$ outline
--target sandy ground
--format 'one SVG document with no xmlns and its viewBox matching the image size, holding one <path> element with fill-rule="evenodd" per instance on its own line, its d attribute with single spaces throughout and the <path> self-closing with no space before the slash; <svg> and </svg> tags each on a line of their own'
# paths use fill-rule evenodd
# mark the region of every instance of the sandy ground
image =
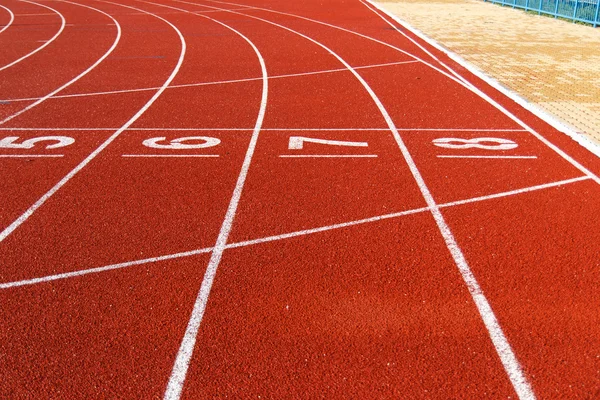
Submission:
<svg viewBox="0 0 600 400">
<path fill-rule="evenodd" d="M 385 8 L 463 58 L 543 110 L 553 115 L 579 132 L 591 137 L 600 143 L 600 29 L 535 15 L 477 0 L 385 0 L 378 3 Z"/>
</svg>

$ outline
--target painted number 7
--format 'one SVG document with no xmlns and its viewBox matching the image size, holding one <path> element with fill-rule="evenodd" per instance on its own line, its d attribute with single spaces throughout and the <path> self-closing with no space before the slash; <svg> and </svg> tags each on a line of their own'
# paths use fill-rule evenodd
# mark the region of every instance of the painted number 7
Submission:
<svg viewBox="0 0 600 400">
<path fill-rule="evenodd" d="M 342 141 L 321 139 L 305 137 L 295 136 L 291 136 L 289 139 L 288 149 L 293 150 L 299 150 L 303 149 L 304 143 L 312 143 L 337 146 L 362 147 L 368 147 L 368 142 L 360 142 Z"/>
</svg>

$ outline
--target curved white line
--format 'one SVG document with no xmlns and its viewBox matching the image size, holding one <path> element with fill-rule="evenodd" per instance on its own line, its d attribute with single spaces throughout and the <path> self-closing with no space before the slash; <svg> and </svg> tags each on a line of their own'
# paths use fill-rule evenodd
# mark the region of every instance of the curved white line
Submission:
<svg viewBox="0 0 600 400">
<path fill-rule="evenodd" d="M 54 36 L 42 45 L 27 54 L 16 60 L 10 63 L 0 67 L 0 72 L 26 59 L 40 51 L 46 47 L 54 41 L 63 31 L 66 25 L 66 21 L 64 17 L 61 13 L 54 9 L 48 6 L 41 4 L 36 3 L 32 1 L 26 0 L 21 0 L 21 1 L 32 4 L 51 10 L 59 16 L 61 20 L 61 25 L 59 29 Z"/>
<path fill-rule="evenodd" d="M 372 37 L 344 28 L 331 24 L 306 17 L 284 12 L 253 6 L 248 8 L 292 17 L 305 20 L 311 22 L 349 33 L 363 38 L 380 44 L 395 50 L 415 60 L 420 62 L 429 67 L 444 75 L 462 86 L 466 86 L 463 82 L 443 70 L 415 55 L 402 49 Z M 213 3 L 232 5 L 239 5 L 239 4 L 214 0 L 204 0 Z M 172 0 L 182 3 L 211 8 L 212 7 L 206 5 L 177 0 Z"/>
<path fill-rule="evenodd" d="M 259 20 L 298 35 L 322 48 L 334 57 L 352 73 L 368 93 L 384 118 L 427 204 L 449 251 L 469 291 L 483 321 L 502 364 L 516 392 L 521 400 L 535 400 L 535 395 L 512 348 L 509 343 L 491 307 L 458 244 L 450 228 L 446 222 L 440 210 L 440 206 L 436 203 L 391 117 L 380 100 L 365 80 L 339 55 L 323 44 L 305 35 L 290 28 L 262 18 L 235 11 L 223 10 L 228 12 Z M 202 6 L 210 8 L 217 8 L 209 6 Z"/>
<path fill-rule="evenodd" d="M 16 117 L 35 107 L 71 85 L 86 75 L 95 68 L 110 55 L 117 46 L 121 37 L 121 25 L 110 15 L 101 10 L 82 4 L 72 2 L 65 0 L 57 0 L 67 3 L 87 8 L 100 13 L 110 18 L 117 28 L 117 34 L 113 43 L 111 46 L 96 62 L 70 81 L 24 108 L 0 121 L 0 125 L 2 125 Z"/>
<path fill-rule="evenodd" d="M 163 399 L 168 400 L 178 400 L 181 395 L 193 353 L 199 329 L 213 284 L 223 253 L 227 247 L 227 242 L 233 223 L 260 132 L 266 111 L 268 92 L 268 74 L 264 60 L 259 50 L 250 39 L 229 25 L 202 14 L 197 14 L 191 11 L 156 3 L 144 1 L 143 2 L 172 9 L 199 16 L 214 22 L 230 30 L 241 37 L 251 46 L 259 61 L 262 74 L 262 93 L 259 111 L 248 148 L 223 222 L 213 250 L 198 294 L 168 382 Z"/>
<path fill-rule="evenodd" d="M 528 125 L 482 91 L 431 53 L 423 46 L 400 30 L 369 6 L 365 1 L 361 0 L 361 3 L 371 10 L 389 25 L 424 51 L 441 65 L 463 82 L 466 88 L 470 90 L 486 101 L 522 127 L 555 152 L 572 165 L 588 176 L 600 185 L 600 178 L 582 165 Z M 547 121 L 547 118 L 541 118 L 556 129 L 565 133 L 570 136 L 584 147 L 596 155 L 600 156 L 600 147 L 594 143 L 586 141 L 583 136 L 570 131 L 570 129 L 558 129 L 551 121 Z M 366 0 L 376 8 L 400 24 L 404 26 L 401 22 L 397 21 L 396 17 L 380 7 L 374 4 L 371 0 Z M 479 74 L 472 72 L 480 78 L 504 94 L 508 97 L 512 97 L 503 90 L 492 84 L 489 80 Z M 522 106 L 535 114 L 531 107 L 524 106 L 521 101 L 516 101 Z M 448 50 L 440 50 L 448 53 Z M 415 35 L 419 36 L 414 30 Z"/>
<path fill-rule="evenodd" d="M 336 29 L 353 34 L 358 36 L 386 46 L 415 59 L 419 61 L 433 69 L 474 93 L 493 106 L 530 133 L 552 150 L 572 165 L 599 184 L 600 184 L 600 178 L 571 157 L 509 111 L 448 66 L 444 64 L 430 53 L 425 51 L 430 55 L 448 70 L 452 71 L 452 75 L 440 69 L 416 56 L 390 44 L 354 31 L 313 19 L 297 15 L 259 7 L 250 7 L 254 9 L 293 17 Z M 239 6 L 239 4 L 214 0 L 205 0 L 214 3 L 233 5 Z M 596 155 L 596 146 L 592 147 L 588 144 L 582 144 Z M 566 133 L 572 137 L 578 139 L 576 135 Z M 177 0 L 173 0 L 188 4 L 194 4 Z M 498 87 L 494 87 L 498 90 L 502 92 Z M 203 5 L 201 6 L 210 8 L 211 7 Z M 454 75 L 459 76 L 457 79 Z M 424 48 L 418 44 L 419 47 Z M 394 19 L 394 16 L 390 16 Z"/>
<path fill-rule="evenodd" d="M 4 32 L 7 29 L 11 26 L 13 22 L 15 17 L 12 11 L 8 8 L 2 5 L 0 5 L 0 8 L 2 8 L 6 10 L 9 13 L 10 17 L 9 21 L 1 30 L 0 28 L 0 33 Z"/>
<path fill-rule="evenodd" d="M 132 7 L 116 3 L 105 1 L 101 1 L 103 2 L 128 8 L 143 12 L 163 21 L 173 28 L 179 37 L 181 44 L 181 52 L 177 63 L 170 75 L 158 91 L 152 97 L 135 115 L 72 170 L 30 207 L 15 221 L 0 233 L 0 243 L 22 224 L 38 209 L 61 188 L 97 156 L 124 131 L 143 115 L 147 109 L 151 106 L 170 84 L 178 73 L 183 61 L 186 50 L 186 43 L 180 31 L 175 26 L 165 19 L 155 14 Z M 117 24 L 118 30 L 120 36 L 120 25 Z"/>
</svg>

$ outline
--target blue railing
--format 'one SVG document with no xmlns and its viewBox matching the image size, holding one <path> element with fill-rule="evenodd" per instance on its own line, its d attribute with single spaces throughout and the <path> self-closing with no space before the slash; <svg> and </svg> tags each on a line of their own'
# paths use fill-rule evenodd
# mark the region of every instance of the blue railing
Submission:
<svg viewBox="0 0 600 400">
<path fill-rule="evenodd" d="M 485 1 L 536 12 L 542 14 L 588 23 L 596 27 L 600 25 L 600 0 L 483 0 Z"/>
</svg>

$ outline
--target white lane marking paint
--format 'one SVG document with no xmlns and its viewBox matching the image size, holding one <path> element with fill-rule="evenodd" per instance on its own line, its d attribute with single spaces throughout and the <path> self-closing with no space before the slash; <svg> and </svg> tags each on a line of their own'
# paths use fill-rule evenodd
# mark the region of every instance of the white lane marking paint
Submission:
<svg viewBox="0 0 600 400">
<path fill-rule="evenodd" d="M 244 241 L 230 244 L 227 248 L 237 248 L 260 244 L 270 242 L 293 238 L 318 233 L 371 223 L 376 222 L 429 211 L 429 207 L 423 207 L 421 208 L 414 209 L 367 218 L 320 227 L 302 230 L 284 234 L 270 236 L 262 238 Z"/>
<path fill-rule="evenodd" d="M 222 12 L 223 11 L 217 10 L 190 10 L 190 11 L 197 15 L 202 14 L 206 14 Z M 253 8 L 249 7 L 239 7 L 241 8 L 229 9 L 232 11 L 239 11 L 250 10 Z"/>
<path fill-rule="evenodd" d="M 0 9 L 1 8 L 5 10 L 9 13 L 9 21 L 5 26 L 0 29 L 0 33 L 4 32 L 7 29 L 13 24 L 15 17 L 15 16 L 12 11 L 8 8 L 2 5 L 0 5 Z"/>
<path fill-rule="evenodd" d="M 390 44 L 357 32 L 341 27 L 306 17 L 265 8 L 251 6 L 247 6 L 252 9 L 264 11 L 276 14 L 284 15 L 308 21 L 335 29 L 355 35 L 385 46 L 393 49 L 437 71 L 462 86 L 466 85 L 462 81 L 443 70 L 411 53 Z M 239 5 L 239 4 L 228 2 L 213 0 L 205 0 L 214 3 L 232 5 Z M 173 0 L 181 3 L 194 4 L 180 0 Z M 209 7 L 211 6 L 201 5 L 204 7 Z"/>
<path fill-rule="evenodd" d="M 141 109 L 119 129 L 105 141 L 39 199 L 30 207 L 16 220 L 3 230 L 0 234 L 0 242 L 4 241 L 10 234 L 28 219 L 31 215 L 87 165 L 123 132 L 146 112 L 146 111 L 164 91 L 176 76 L 182 64 L 186 50 L 186 43 L 180 31 L 168 21 L 149 12 L 147 13 L 163 21 L 173 28 L 179 37 L 181 44 L 181 50 L 179 59 L 175 67 L 163 85 Z M 109 51 L 104 55 L 102 59 L 106 57 L 115 46 L 121 33 L 121 28 L 117 21 L 109 15 L 99 10 L 98 11 L 110 17 L 116 24 L 118 31 L 117 39 Z M 134 7 L 119 4 L 106 1 L 101 1 L 103 2 L 123 7 L 135 9 Z M 84 6 L 90 8 L 92 7 Z"/>
<path fill-rule="evenodd" d="M 4 289 L 35 284 L 74 277 L 117 269 L 174 259 L 187 257 L 210 252 L 214 249 L 210 247 L 155 257 L 88 269 L 11 282 L 0 284 L 0 289 Z M 430 211 L 428 207 L 414 209 L 346 222 L 271 236 L 239 242 L 227 244 L 226 249 L 238 248 L 297 237 L 375 222 Z M 587 176 L 579 177 L 525 188 L 446 203 L 439 204 L 439 208 L 446 208 L 516 195 L 550 188 L 562 186 L 591 179 Z"/>
<path fill-rule="evenodd" d="M 64 147 L 68 146 L 74 143 L 75 139 L 71 137 L 61 136 L 47 136 L 31 138 L 19 143 L 17 143 L 20 137 L 16 136 L 11 136 L 0 139 L 0 149 L 30 149 L 35 147 L 37 143 L 49 142 L 51 143 L 46 145 L 46 149 L 52 149 Z"/>
<path fill-rule="evenodd" d="M 499 156 L 479 155 L 439 155 L 436 157 L 441 158 L 462 158 L 483 159 L 537 159 L 537 156 Z"/>
<path fill-rule="evenodd" d="M 218 10 L 212 10 L 208 11 L 204 10 L 188 10 L 184 11 L 180 11 L 162 12 L 157 13 L 160 15 L 174 15 L 186 13 L 193 13 L 197 15 L 201 15 L 203 14 L 221 12 Z M 144 15 L 146 14 L 140 13 L 124 13 L 122 14 L 113 14 L 116 16 L 139 16 Z M 239 10 L 241 11 L 246 10 L 251 10 L 251 8 L 249 7 L 241 7 L 236 9 L 231 9 L 234 10 Z"/>
<path fill-rule="evenodd" d="M 42 277 L 0 284 L 0 289 L 7 289 L 16 287 L 25 286 L 41 283 L 70 278 L 83 276 L 96 273 L 126 268 L 128 267 L 163 261 L 180 258 L 193 256 L 210 252 L 213 248 L 204 248 L 195 250 L 177 253 L 161 256 L 126 262 L 108 265 L 106 266 L 58 274 L 50 275 Z"/>
<path fill-rule="evenodd" d="M 117 34 L 113 43 L 109 49 L 92 65 L 84 71 L 68 82 L 45 96 L 41 98 L 17 112 L 0 121 L 0 125 L 2 125 L 16 117 L 35 107 L 71 85 L 86 75 L 100 64 L 105 58 L 109 56 L 116 47 L 120 40 L 121 36 L 121 28 L 117 21 L 108 14 L 100 10 L 93 7 L 64 0 L 58 0 L 62 2 L 87 8 L 102 14 L 110 18 L 114 22 L 117 29 Z"/>
<path fill-rule="evenodd" d="M 53 96 L 52 99 L 57 99 L 72 98 L 94 96 L 131 93 L 151 91 L 159 89 L 158 87 L 149 87 L 147 88 L 126 89 L 120 90 L 70 94 Z M 175 89 L 195 87 L 227 84 L 242 83 L 263 80 L 259 77 L 254 78 L 248 78 L 229 80 L 202 82 L 186 84 L 171 85 L 168 89 Z M 277 75 L 269 76 L 269 79 L 281 79 L 324 74 L 340 72 L 348 72 L 345 68 L 315 71 L 300 73 Z M 414 63 L 419 61 L 405 61 L 370 65 L 355 67 L 357 69 L 364 69 L 377 68 L 391 66 Z M 8 102 L 20 102 L 38 100 L 36 96 L 31 98 L 20 98 L 8 99 L 2 100 Z"/>
<path fill-rule="evenodd" d="M 50 13 L 38 13 L 36 14 L 15 14 L 15 16 L 45 16 L 54 15 L 56 14 Z"/>
<path fill-rule="evenodd" d="M 214 154 L 123 154 L 122 157 L 129 158 L 217 158 L 221 156 Z"/>
<path fill-rule="evenodd" d="M 398 132 L 392 119 L 379 99 L 364 79 L 337 55 L 335 56 L 350 69 L 369 93 L 389 126 L 392 133 L 427 204 L 451 255 L 464 280 L 507 374 L 514 388 L 521 399 L 535 399 L 535 395 L 531 386 L 491 307 L 469 265 L 449 226 L 445 220 L 427 185 L 403 140 Z"/>
<path fill-rule="evenodd" d="M 163 398 L 167 400 L 178 400 L 181 396 L 187 373 L 190 364 L 198 333 L 218 267 L 227 243 L 250 166 L 255 150 L 266 111 L 268 92 L 268 75 L 264 59 L 258 49 L 251 40 L 240 32 L 224 23 L 204 15 L 198 15 L 220 25 L 236 34 L 249 44 L 255 53 L 260 64 L 262 76 L 262 92 L 259 110 L 255 125 L 239 175 L 213 250 L 184 335 L 176 357 L 170 377 Z M 195 14 L 186 10 L 151 2 L 143 1 L 146 3 Z"/>
<path fill-rule="evenodd" d="M 158 137 L 146 139 L 142 143 L 145 147 L 160 149 L 180 150 L 187 149 L 201 149 L 213 147 L 218 145 L 222 142 L 218 138 L 202 136 L 197 136 L 193 137 L 186 137 L 173 139 L 167 142 L 166 137 Z M 167 143 L 160 143 L 165 142 Z"/>
<path fill-rule="evenodd" d="M 32 56 L 42 50 L 58 38 L 63 31 L 65 27 L 66 21 L 63 15 L 58 11 L 48 6 L 31 1 L 27 0 L 21 0 L 21 1 L 51 10 L 54 13 L 51 15 L 58 15 L 61 21 L 60 27 L 56 33 L 42 45 L 14 61 L 5 65 L 0 67 L 0 71 L 2 71 L 13 66 L 22 61 Z"/>
<path fill-rule="evenodd" d="M 428 43 L 444 53 L 484 81 L 522 106 L 558 130 L 568 135 L 594 154 L 600 156 L 600 146 L 583 136 L 578 134 L 546 113 L 538 109 L 516 94 L 508 90 L 455 54 L 444 48 L 399 18 L 371 1 L 366 0 L 372 5 Z M 257 7 L 251 7 L 255 9 L 293 17 L 309 21 L 356 35 L 391 48 L 416 60 L 433 69 L 476 94 L 498 109 L 533 135 L 574 166 L 600 184 L 600 178 L 592 173 L 542 136 L 517 118 L 480 90 L 472 85 L 464 78 L 452 69 L 452 75 L 416 56 L 390 44 L 357 32 L 324 22 L 293 14 Z M 214 3 L 234 5 L 240 4 L 213 0 L 206 0 Z M 418 46 L 428 52 L 410 37 L 406 36 Z M 451 68 L 438 61 L 438 62 L 451 71 Z M 397 31 L 403 35 L 402 31 Z"/>
<path fill-rule="evenodd" d="M 53 158 L 64 157 L 64 155 L 60 154 L 51 154 L 47 155 L 41 154 L 16 154 L 12 155 L 4 154 L 0 154 L 0 158 Z"/>
<path fill-rule="evenodd" d="M 410 153 L 383 104 L 368 84 L 349 64 L 330 48 L 309 37 L 282 25 L 250 15 L 245 16 L 254 18 L 295 33 L 321 47 L 333 56 L 349 70 L 363 86 L 369 94 L 385 120 L 426 202 L 450 253 L 463 278 L 482 319 L 494 346 L 507 374 L 517 393 L 523 399 L 536 399 L 533 391 L 512 348 L 509 343 L 491 307 L 450 229 L 427 186 Z M 238 12 L 232 12 L 236 14 L 245 15 Z"/>
<path fill-rule="evenodd" d="M 303 149 L 305 142 L 310 143 L 328 145 L 334 146 L 355 147 L 368 147 L 368 142 L 363 142 L 345 141 L 322 139 L 309 137 L 295 136 L 290 136 L 288 145 L 288 149 L 293 150 L 299 150 Z"/>
<path fill-rule="evenodd" d="M 398 131 L 414 132 L 423 131 L 465 132 L 528 132 L 522 129 L 479 129 L 441 128 L 398 128 Z M 342 127 L 340 128 L 262 128 L 261 131 L 280 131 L 284 132 L 291 131 L 296 131 L 300 132 L 307 131 L 325 131 L 329 132 L 342 131 L 389 131 L 389 128 L 352 128 Z M 247 131 L 251 132 L 254 128 L 175 128 L 153 127 L 142 128 L 130 127 L 127 131 Z M 0 127 L 0 131 L 113 131 L 119 128 L 74 128 L 66 127 L 62 128 L 58 127 L 54 128 L 8 128 Z"/>
<path fill-rule="evenodd" d="M 490 195 L 481 196 L 468 199 L 445 203 L 439 205 L 440 208 L 444 208 L 483 201 L 511 196 L 550 188 L 557 187 L 592 179 L 586 175 L 582 177 L 574 178 L 550 183 L 533 186 Z"/>
<path fill-rule="evenodd" d="M 503 138 L 479 137 L 481 138 L 473 138 L 469 139 L 459 138 L 438 138 L 433 140 L 432 143 L 437 147 L 453 149 L 468 149 L 473 148 L 498 151 L 501 150 L 508 150 L 517 148 L 518 144 L 511 140 Z"/>
<path fill-rule="evenodd" d="M 526 130 L 564 159 L 600 185 L 600 178 L 555 145 L 478 88 L 449 66 L 432 55 L 422 46 L 388 21 L 366 4 L 367 2 L 426 42 L 444 53 L 459 64 L 484 81 L 556 129 L 568 135 L 591 152 L 600 157 L 600 147 L 590 140 L 575 132 L 529 103 L 515 93 L 507 89 L 494 80 L 490 78 L 454 53 L 444 48 L 428 37 L 386 10 L 369 0 L 360 0 L 363 4 L 401 34 L 433 57 L 441 65 L 459 79 L 464 87 L 476 94 Z"/>
<path fill-rule="evenodd" d="M 372 154 L 350 155 L 323 154 L 311 154 L 307 155 L 279 155 L 280 158 L 376 158 L 379 156 Z"/>
</svg>

